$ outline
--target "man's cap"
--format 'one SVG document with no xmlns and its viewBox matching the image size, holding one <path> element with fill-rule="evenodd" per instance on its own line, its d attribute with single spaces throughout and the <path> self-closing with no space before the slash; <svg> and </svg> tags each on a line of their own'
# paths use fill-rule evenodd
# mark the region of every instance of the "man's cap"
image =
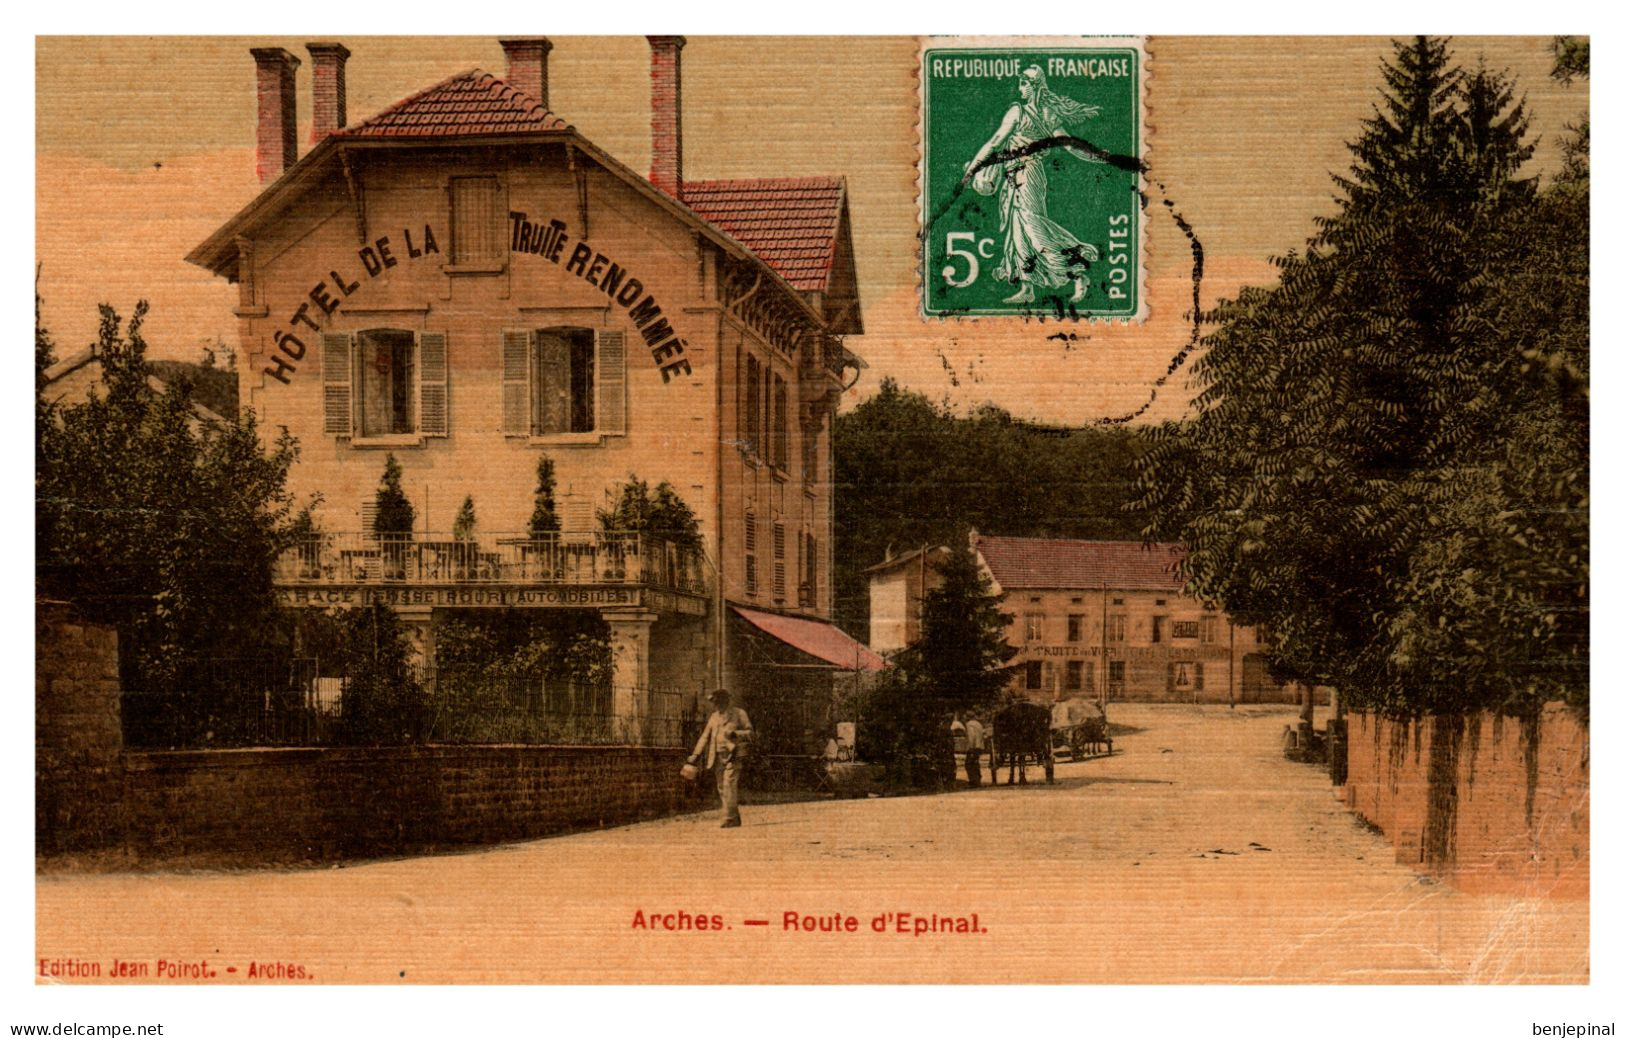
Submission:
<svg viewBox="0 0 1625 1038">
<path fill-rule="evenodd" d="M 717 688 L 707 694 L 707 699 L 711 701 L 730 699 L 730 693 L 725 689 L 721 688 Z"/>
</svg>

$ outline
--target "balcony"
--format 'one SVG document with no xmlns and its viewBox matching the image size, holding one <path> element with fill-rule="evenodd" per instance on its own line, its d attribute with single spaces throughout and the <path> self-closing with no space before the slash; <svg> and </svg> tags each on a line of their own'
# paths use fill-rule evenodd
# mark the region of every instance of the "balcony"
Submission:
<svg viewBox="0 0 1625 1038">
<path fill-rule="evenodd" d="M 641 604 L 625 594 L 610 595 L 601 602 L 580 596 L 524 595 L 527 589 L 570 588 L 648 589 L 696 598 L 706 595 L 705 559 L 701 553 L 683 549 L 659 536 L 634 532 L 555 533 L 536 538 L 525 534 L 482 534 L 469 539 L 445 534 L 377 535 L 357 532 L 321 533 L 298 541 L 279 556 L 272 577 L 286 604 L 352 604 L 377 600 L 392 604 L 467 605 L 550 605 Z M 483 589 L 488 593 L 403 598 L 378 591 L 407 588 L 463 591 Z M 356 594 L 337 598 L 331 592 L 341 588 Z M 499 592 L 515 592 L 511 602 Z"/>
</svg>

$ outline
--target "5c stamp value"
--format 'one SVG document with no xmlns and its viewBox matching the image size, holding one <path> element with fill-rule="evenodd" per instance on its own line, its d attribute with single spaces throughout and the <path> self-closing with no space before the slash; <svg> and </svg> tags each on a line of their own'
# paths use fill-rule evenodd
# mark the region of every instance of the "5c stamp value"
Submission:
<svg viewBox="0 0 1625 1038">
<path fill-rule="evenodd" d="M 926 317 L 997 316 L 1134 319 L 1144 317 L 1142 190 L 1144 123 L 1145 51 L 1140 40 L 1125 38 L 1098 40 L 1000 40 L 995 46 L 974 40 L 926 40 L 921 49 L 921 303 Z"/>
</svg>

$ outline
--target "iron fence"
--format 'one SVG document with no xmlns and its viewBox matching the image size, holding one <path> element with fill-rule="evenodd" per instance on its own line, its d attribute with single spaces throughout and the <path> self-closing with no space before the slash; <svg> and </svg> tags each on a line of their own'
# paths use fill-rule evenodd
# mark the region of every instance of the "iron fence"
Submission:
<svg viewBox="0 0 1625 1038">
<path fill-rule="evenodd" d="M 256 657 L 208 659 L 180 688 L 149 687 L 137 684 L 124 690 L 121 705 L 124 739 L 127 746 L 146 749 L 318 745 L 330 739 L 329 715 L 320 704 L 317 661 L 309 658 L 282 659 Z"/>
<path fill-rule="evenodd" d="M 554 533 L 537 537 L 522 533 L 464 536 L 430 533 L 382 535 L 359 532 L 337 532 L 312 535 L 293 544 L 278 558 L 273 577 L 278 584 L 338 584 L 399 583 L 436 586 L 468 584 L 586 585 L 613 584 L 645 585 L 693 593 L 705 592 L 704 555 L 653 535 L 631 532 Z"/>
</svg>

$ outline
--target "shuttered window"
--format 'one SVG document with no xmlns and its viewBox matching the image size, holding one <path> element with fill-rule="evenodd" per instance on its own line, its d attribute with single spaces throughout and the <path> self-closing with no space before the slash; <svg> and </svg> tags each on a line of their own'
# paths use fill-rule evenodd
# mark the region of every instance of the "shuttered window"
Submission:
<svg viewBox="0 0 1625 1038">
<path fill-rule="evenodd" d="M 485 265 L 502 262 L 505 220 L 501 211 L 499 182 L 494 176 L 475 177 L 453 177 L 450 182 L 452 238 L 451 262 L 456 265 Z"/>
<path fill-rule="evenodd" d="M 744 516 L 745 585 L 746 594 L 754 596 L 757 590 L 756 551 L 756 525 L 754 513 L 747 511 Z"/>
<path fill-rule="evenodd" d="M 509 329 L 502 332 L 502 429 L 505 435 L 526 437 L 584 433 L 623 435 L 627 427 L 627 384 L 625 334 L 619 331 L 594 332 L 585 328 L 555 327 L 537 330 Z"/>
<path fill-rule="evenodd" d="M 746 358 L 744 428 L 742 438 L 747 451 L 757 454 L 761 454 L 761 366 L 754 356 Z"/>
<path fill-rule="evenodd" d="M 805 578 L 805 583 L 807 590 L 806 600 L 804 604 L 812 608 L 817 608 L 819 583 L 818 568 L 818 550 L 816 538 L 811 534 L 807 534 L 805 538 L 804 560 Z"/>
<path fill-rule="evenodd" d="M 783 604 L 786 594 L 786 536 L 784 524 L 776 521 L 773 525 L 773 597 L 776 603 Z"/>
<path fill-rule="evenodd" d="M 772 437 L 772 465 L 776 468 L 783 470 L 788 467 L 788 399 L 787 384 L 784 379 L 775 374 L 773 378 L 773 397 L 772 414 L 773 418 Z"/>
<path fill-rule="evenodd" d="M 325 434 L 370 439 L 416 435 L 445 437 L 449 432 L 449 357 L 445 332 L 415 332 L 403 329 L 370 329 L 352 333 L 323 333 L 322 340 L 323 427 Z"/>
</svg>

